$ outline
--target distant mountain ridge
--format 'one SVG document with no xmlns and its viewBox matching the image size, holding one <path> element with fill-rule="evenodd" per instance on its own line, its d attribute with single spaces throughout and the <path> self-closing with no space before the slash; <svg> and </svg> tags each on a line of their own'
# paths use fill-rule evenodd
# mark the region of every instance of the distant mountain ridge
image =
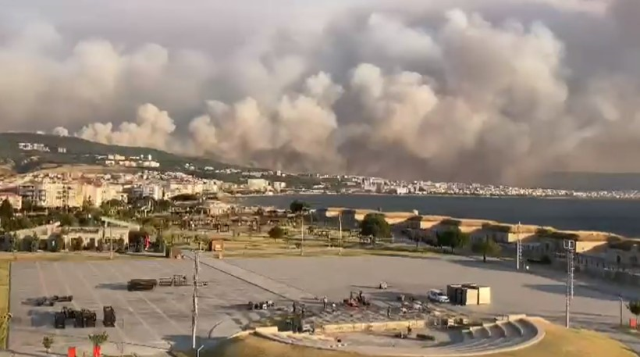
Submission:
<svg viewBox="0 0 640 357">
<path fill-rule="evenodd" d="M 63 136 L 33 133 L 7 132 L 0 134 L 0 159 L 4 159 L 4 164 L 12 166 L 16 172 L 21 173 L 32 171 L 42 164 L 59 164 L 63 165 L 82 164 L 95 164 L 95 155 L 121 155 L 127 157 L 145 155 L 151 155 L 154 161 L 159 162 L 163 170 L 184 168 L 186 164 L 192 164 L 202 168 L 208 166 L 218 169 L 234 168 L 241 169 L 249 168 L 224 163 L 207 158 L 183 156 L 156 149 L 140 147 L 133 147 L 103 144 L 71 136 Z M 35 143 L 42 144 L 50 148 L 51 152 L 33 151 L 27 151 L 19 148 L 19 143 Z M 57 148 L 66 148 L 66 153 L 59 153 Z"/>
</svg>

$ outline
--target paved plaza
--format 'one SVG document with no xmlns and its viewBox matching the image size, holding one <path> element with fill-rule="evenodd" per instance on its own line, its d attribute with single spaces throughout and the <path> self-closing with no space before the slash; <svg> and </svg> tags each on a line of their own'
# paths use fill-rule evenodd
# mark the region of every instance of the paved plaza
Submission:
<svg viewBox="0 0 640 357">
<path fill-rule="evenodd" d="M 458 256 L 433 256 L 421 258 L 378 257 L 367 256 L 346 258 L 341 257 L 294 258 L 284 259 L 240 259 L 227 262 L 319 296 L 326 295 L 333 300 L 342 300 L 350 290 L 362 290 L 375 300 L 392 303 L 400 293 L 412 294 L 424 300 L 429 289 L 445 289 L 447 284 L 458 283 L 474 283 L 490 286 L 492 290 L 492 305 L 450 308 L 479 315 L 493 316 L 497 314 L 524 313 L 539 316 L 564 325 L 565 305 L 565 282 L 535 275 L 531 273 L 517 272 L 511 267 L 492 262 L 487 263 Z M 576 283 L 572 305 L 572 320 L 577 327 L 598 328 L 617 325 L 620 320 L 620 307 L 617 290 L 607 294 Z M 390 289 L 383 291 L 376 289 L 380 281 L 387 281 Z M 632 317 L 625 308 L 623 312 L 623 320 Z"/>
<path fill-rule="evenodd" d="M 475 283 L 492 287 L 492 305 L 446 308 L 482 316 L 512 313 L 524 313 L 543 317 L 558 323 L 564 322 L 565 290 L 563 281 L 522 272 L 515 272 L 511 267 L 454 256 L 427 256 L 423 258 L 381 257 L 319 257 L 239 259 L 219 260 L 204 255 L 201 260 L 201 280 L 210 283 L 200 290 L 198 335 L 203 343 L 233 334 L 249 323 L 262 320 L 278 312 L 250 311 L 245 307 L 248 301 L 274 300 L 277 305 L 291 307 L 291 299 L 306 303 L 318 324 L 364 321 L 381 321 L 387 319 L 386 312 L 388 305 L 393 309 L 392 319 L 399 319 L 398 294 L 408 294 L 425 301 L 427 290 L 435 288 L 444 289 L 448 283 Z M 142 355 L 160 354 L 171 346 L 181 348 L 190 347 L 191 309 L 192 287 L 159 287 L 153 291 L 127 292 L 125 283 L 132 278 L 160 278 L 177 274 L 192 275 L 193 261 L 187 260 L 128 260 L 88 262 L 19 262 L 12 265 L 11 310 L 13 314 L 8 345 L 14 351 L 25 353 L 42 353 L 42 336 L 51 335 L 56 339 L 57 352 L 64 352 L 67 346 L 74 345 L 89 351 L 88 333 L 108 331 L 111 342 L 104 346 L 105 353 L 112 355 L 135 352 Z M 572 320 L 575 326 L 608 331 L 620 322 L 620 306 L 616 290 L 610 294 L 577 284 L 572 305 Z M 51 295 L 73 295 L 75 300 L 67 306 L 95 310 L 99 319 L 96 329 L 77 329 L 70 326 L 63 330 L 53 329 L 53 313 L 61 309 L 62 304 L 51 307 L 38 307 L 22 304 L 24 300 Z M 318 297 L 327 296 L 330 301 L 340 302 L 352 292 L 361 290 L 374 301 L 368 310 L 340 308 L 337 313 L 322 310 Z M 102 306 L 115 306 L 118 322 L 116 328 L 102 328 Z M 380 280 L 389 283 L 389 290 L 377 290 Z M 622 319 L 627 320 L 630 316 L 624 308 Z M 427 315 L 413 312 L 411 317 L 422 317 Z"/>
<path fill-rule="evenodd" d="M 83 262 L 19 262 L 12 265 L 10 308 L 13 315 L 9 335 L 9 348 L 15 351 L 27 353 L 42 352 L 41 339 L 46 335 L 53 335 L 60 352 L 64 352 L 67 346 L 77 346 L 89 352 L 88 333 L 107 331 L 112 342 L 104 346 L 105 354 L 118 355 L 123 345 L 117 342 L 126 341 L 124 345 L 125 352 L 136 352 L 142 354 L 154 354 L 166 350 L 173 344 L 177 348 L 189 347 L 191 343 L 192 286 L 180 287 L 158 287 L 154 291 L 130 292 L 126 290 L 126 282 L 133 278 L 152 278 L 169 277 L 174 274 L 182 274 L 192 277 L 194 262 L 174 260 L 119 260 L 112 262 L 105 261 Z M 273 300 L 277 301 L 280 297 L 222 272 L 203 267 L 199 280 L 209 282 L 207 287 L 200 288 L 198 335 L 203 338 L 216 335 L 216 329 L 225 334 L 234 333 L 249 322 L 262 319 L 266 312 L 251 312 L 246 309 L 247 301 Z M 77 328 L 69 321 L 66 329 L 53 329 L 53 314 L 63 306 L 93 310 L 97 313 L 98 322 L 95 329 Z M 73 302 L 57 304 L 53 307 L 39 307 L 23 304 L 25 300 L 52 295 L 73 295 Z M 117 317 L 117 325 L 114 329 L 102 327 L 102 307 L 110 305 L 114 307 Z"/>
</svg>

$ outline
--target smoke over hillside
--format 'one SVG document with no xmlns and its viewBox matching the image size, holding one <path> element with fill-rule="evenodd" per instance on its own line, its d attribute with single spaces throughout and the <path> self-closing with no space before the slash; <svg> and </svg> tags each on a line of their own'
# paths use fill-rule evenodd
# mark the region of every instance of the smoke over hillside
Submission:
<svg viewBox="0 0 640 357">
<path fill-rule="evenodd" d="M 288 0 L 269 9 L 259 1 L 242 0 L 230 10 L 208 5 L 170 8 L 168 0 L 132 6 L 123 15 L 106 4 L 120 3 L 99 0 L 96 7 L 104 5 L 103 20 L 91 25 L 52 11 L 51 18 L 23 20 L 24 9 L 7 2 L 0 24 L 0 130 L 46 130 L 105 143 L 158 148 L 180 153 L 214 156 L 236 164 L 254 163 L 273 168 L 382 175 L 386 177 L 486 181 L 510 183 L 535 182 L 537 174 L 552 170 L 639 171 L 640 165 L 635 157 L 640 150 L 640 64 L 640 0 L 517 0 L 434 1 L 422 6 L 413 1 L 341 1 L 342 5 L 302 5 L 302 1 Z"/>
</svg>

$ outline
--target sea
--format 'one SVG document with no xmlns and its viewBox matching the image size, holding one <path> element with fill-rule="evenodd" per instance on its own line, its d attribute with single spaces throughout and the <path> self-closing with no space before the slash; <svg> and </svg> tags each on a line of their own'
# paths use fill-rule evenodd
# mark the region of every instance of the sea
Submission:
<svg viewBox="0 0 640 357">
<path fill-rule="evenodd" d="M 471 218 L 493 220 L 505 223 L 517 223 L 549 226 L 564 230 L 589 230 L 615 233 L 627 237 L 640 237 L 640 200 L 568 199 L 502 198 L 435 196 L 353 195 L 275 195 L 273 196 L 251 196 L 243 199 L 244 204 L 287 208 L 292 201 L 296 199 L 306 201 L 314 208 L 336 207 L 380 209 L 384 212 L 417 210 L 421 215 L 441 215 L 459 218 Z"/>
</svg>

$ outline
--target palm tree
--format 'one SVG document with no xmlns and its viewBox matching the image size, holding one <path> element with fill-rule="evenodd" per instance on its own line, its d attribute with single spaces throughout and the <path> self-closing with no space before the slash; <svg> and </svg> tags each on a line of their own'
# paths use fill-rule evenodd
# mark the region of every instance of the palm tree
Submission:
<svg viewBox="0 0 640 357">
<path fill-rule="evenodd" d="M 631 301 L 627 304 L 627 308 L 635 317 L 636 327 L 637 325 L 638 317 L 640 314 L 640 300 L 633 300 L 635 301 Z"/>
</svg>

